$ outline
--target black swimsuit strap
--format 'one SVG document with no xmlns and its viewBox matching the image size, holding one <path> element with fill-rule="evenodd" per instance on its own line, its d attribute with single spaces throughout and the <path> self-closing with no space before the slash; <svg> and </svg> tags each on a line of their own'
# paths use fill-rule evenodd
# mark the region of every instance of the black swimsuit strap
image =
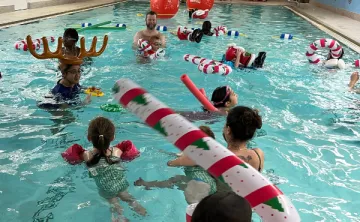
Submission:
<svg viewBox="0 0 360 222">
<path fill-rule="evenodd" d="M 252 149 L 257 155 L 259 159 L 259 166 L 258 171 L 261 172 L 261 160 L 260 156 L 256 150 L 254 149 Z"/>
</svg>

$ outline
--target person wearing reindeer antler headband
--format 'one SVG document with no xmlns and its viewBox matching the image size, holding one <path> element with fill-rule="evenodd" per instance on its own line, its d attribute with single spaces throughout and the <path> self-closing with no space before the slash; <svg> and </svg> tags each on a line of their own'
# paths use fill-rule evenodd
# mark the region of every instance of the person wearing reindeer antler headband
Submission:
<svg viewBox="0 0 360 222">
<path fill-rule="evenodd" d="M 48 59 L 57 58 L 60 62 L 59 66 L 62 74 L 62 79 L 58 81 L 56 86 L 51 91 L 53 97 L 57 103 L 62 103 L 61 105 L 57 104 L 39 104 L 44 108 L 65 108 L 72 105 L 79 105 L 79 95 L 81 91 L 81 85 L 80 87 L 79 82 L 81 75 L 81 69 L 80 65 L 83 64 L 83 58 L 88 57 L 93 57 L 100 56 L 104 51 L 107 45 L 108 40 L 108 36 L 105 34 L 103 44 L 100 50 L 97 53 L 96 48 L 97 38 L 94 36 L 91 47 L 89 51 L 86 50 L 85 45 L 85 39 L 81 37 L 80 46 L 81 44 L 79 55 L 72 55 L 64 54 L 62 47 L 63 43 L 63 39 L 59 36 L 57 48 L 55 52 L 51 52 L 46 37 L 41 38 L 43 41 L 44 51 L 42 54 L 38 54 L 33 48 L 29 48 L 30 53 L 37 59 Z M 91 94 L 89 94 L 85 100 L 81 105 L 88 104 L 91 100 Z M 30 35 L 26 39 L 28 43 L 33 43 Z"/>
</svg>

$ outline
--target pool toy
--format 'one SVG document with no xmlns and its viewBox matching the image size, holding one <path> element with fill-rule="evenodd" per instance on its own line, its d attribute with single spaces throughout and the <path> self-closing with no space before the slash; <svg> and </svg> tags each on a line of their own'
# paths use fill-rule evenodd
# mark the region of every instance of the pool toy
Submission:
<svg viewBox="0 0 360 222">
<path fill-rule="evenodd" d="M 85 39 L 83 36 L 80 40 L 80 54 L 77 56 L 72 56 L 64 55 L 62 52 L 63 41 L 61 37 L 58 38 L 58 43 L 57 48 L 55 52 L 51 52 L 49 48 L 48 42 L 46 37 L 42 38 L 44 50 L 42 54 L 39 54 L 35 52 L 35 50 L 30 47 L 29 50 L 30 52 L 35 58 L 40 59 L 46 59 L 55 58 L 59 59 L 62 63 L 66 64 L 81 65 L 83 62 L 83 58 L 86 57 L 95 57 L 99 56 L 104 52 L 107 45 L 108 40 L 108 36 L 106 34 L 104 37 L 103 44 L 100 50 L 96 52 L 96 49 L 97 37 L 94 37 L 91 46 L 91 48 L 87 52 L 85 45 Z M 32 43 L 32 39 L 30 35 L 28 35 L 26 39 L 27 40 L 27 44 L 31 44 Z"/>
<path fill-rule="evenodd" d="M 206 63 L 212 63 L 217 61 L 211 59 L 207 59 L 199 56 L 189 54 L 185 54 L 183 57 L 184 60 L 188 62 L 192 62 L 194 64 L 198 65 L 203 62 Z"/>
<path fill-rule="evenodd" d="M 139 39 L 138 42 L 138 51 L 140 55 L 146 58 L 155 59 L 160 58 L 165 56 L 165 50 L 161 48 L 160 48 L 155 52 L 152 48 L 151 43 L 150 45 L 149 41 L 143 39 Z"/>
<path fill-rule="evenodd" d="M 206 74 L 218 74 L 226 76 L 232 72 L 232 68 L 229 66 L 225 64 L 218 62 L 210 62 L 212 63 L 201 62 L 198 66 L 198 70 Z"/>
<path fill-rule="evenodd" d="M 101 88 L 92 87 L 90 87 L 85 90 L 83 91 L 87 94 L 91 94 L 93 96 L 100 97 L 104 96 L 104 93 L 99 89 Z"/>
<path fill-rule="evenodd" d="M 92 26 L 92 23 L 83 23 L 82 22 L 81 27 L 88 27 Z"/>
<path fill-rule="evenodd" d="M 237 37 L 241 34 L 237 31 L 228 31 L 227 34 L 229 36 L 233 36 Z"/>
<path fill-rule="evenodd" d="M 360 67 L 360 60 L 355 60 L 354 65 L 355 63 L 355 67 Z"/>
<path fill-rule="evenodd" d="M 167 31 L 168 30 L 166 26 L 157 26 L 156 29 L 158 31 Z"/>
<path fill-rule="evenodd" d="M 31 44 L 28 44 L 23 40 L 24 41 L 19 41 L 15 42 L 14 47 L 17 50 L 28 51 L 29 47 L 29 45 L 31 45 L 31 48 L 35 50 L 39 50 L 41 47 L 40 43 L 36 42 L 32 42 Z"/>
<path fill-rule="evenodd" d="M 100 106 L 100 109 L 107 112 L 121 112 L 125 110 L 122 108 L 123 107 L 117 104 L 104 104 Z"/>
<path fill-rule="evenodd" d="M 332 57 L 335 59 L 339 58 L 341 55 L 342 51 L 342 47 L 336 40 L 330 39 L 326 39 L 325 38 L 317 40 L 311 44 L 310 45 L 306 53 L 306 55 L 310 63 L 315 64 L 321 63 L 320 62 L 321 60 L 319 56 L 316 54 L 314 53 L 320 48 L 326 48 L 330 49 Z"/>
<path fill-rule="evenodd" d="M 227 27 L 225 26 L 221 26 L 223 25 L 219 26 L 218 26 L 214 28 L 214 36 L 220 36 L 224 35 L 228 33 Z"/>
<path fill-rule="evenodd" d="M 280 37 L 280 39 L 289 39 L 289 40 L 293 39 L 293 35 L 289 34 L 281 34 Z"/>
<path fill-rule="evenodd" d="M 206 98 L 206 93 L 204 89 L 205 88 L 200 88 L 199 90 Z"/>
<path fill-rule="evenodd" d="M 193 9 L 204 10 L 209 10 L 213 7 L 214 3 L 214 0 L 186 0 L 187 9 L 189 10 Z"/>
<path fill-rule="evenodd" d="M 66 150 L 62 153 L 61 154 L 61 155 L 64 159 L 65 160 L 69 163 L 73 165 L 79 164 L 83 162 L 82 154 L 86 151 L 85 150 L 82 146 L 78 144 L 75 144 L 71 146 Z"/>
<path fill-rule="evenodd" d="M 86 30 L 98 28 L 98 27 L 106 25 L 111 23 L 111 21 L 107 21 L 105 22 L 104 22 L 92 25 L 87 27 L 82 27 L 84 28 L 77 29 L 77 32 L 81 32 Z"/>
<path fill-rule="evenodd" d="M 197 10 L 191 15 L 192 19 L 204 19 L 208 16 L 209 12 L 209 9 L 204 9 L 206 10 Z"/>
<path fill-rule="evenodd" d="M 213 177 L 217 178 L 226 184 L 237 194 L 245 198 L 250 204 L 253 209 L 264 221 L 273 222 L 300 222 L 300 218 L 298 212 L 291 202 L 283 193 L 258 171 L 236 156 L 230 151 L 222 145 L 207 135 L 191 123 L 185 118 L 175 112 L 138 85 L 128 79 L 120 79 L 115 83 L 114 90 L 115 93 L 114 98 L 131 112 L 136 115 L 151 127 L 163 135 L 166 139 L 177 147 L 182 151 L 198 165 L 207 170 Z"/>
<path fill-rule="evenodd" d="M 139 156 L 140 156 L 140 153 L 133 143 L 129 140 L 125 140 L 127 141 L 123 141 L 115 146 L 116 147 L 120 149 L 123 152 L 120 158 L 125 161 L 129 161 L 133 160 Z"/>
<path fill-rule="evenodd" d="M 137 13 L 136 15 L 139 17 L 144 16 L 142 13 Z"/>
<path fill-rule="evenodd" d="M 192 62 L 194 64 L 198 65 L 198 70 L 206 74 L 214 74 L 227 75 L 231 73 L 232 72 L 232 68 L 229 66 L 223 63 L 210 59 L 208 59 L 194 55 L 186 54 L 183 57 L 184 60 L 188 62 Z"/>
<path fill-rule="evenodd" d="M 151 10 L 157 13 L 157 18 L 162 19 L 169 19 L 175 16 L 178 11 L 179 7 L 179 0 L 150 0 L 150 6 Z"/>
<path fill-rule="evenodd" d="M 327 68 L 333 69 L 334 68 L 344 69 L 346 68 L 346 64 L 345 64 L 344 60 L 340 59 L 330 59 L 326 61 L 325 60 L 324 66 Z"/>
<path fill-rule="evenodd" d="M 219 110 L 215 107 L 213 105 L 206 97 L 205 93 L 202 93 L 191 80 L 186 74 L 185 74 L 180 77 L 181 80 L 184 84 L 189 90 L 198 100 L 207 110 L 212 111 L 217 111 Z"/>
</svg>

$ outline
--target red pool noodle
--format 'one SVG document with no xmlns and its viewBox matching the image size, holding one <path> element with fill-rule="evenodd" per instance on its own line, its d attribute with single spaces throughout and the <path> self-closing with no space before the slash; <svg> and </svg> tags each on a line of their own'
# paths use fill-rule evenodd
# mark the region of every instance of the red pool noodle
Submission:
<svg viewBox="0 0 360 222">
<path fill-rule="evenodd" d="M 186 74 L 183 74 L 180 79 L 190 91 L 198 100 L 207 110 L 212 111 L 218 111 L 205 96 L 201 92 L 191 80 Z"/>
<path fill-rule="evenodd" d="M 204 89 L 205 88 L 200 88 L 199 90 L 206 98 L 206 93 Z"/>
</svg>

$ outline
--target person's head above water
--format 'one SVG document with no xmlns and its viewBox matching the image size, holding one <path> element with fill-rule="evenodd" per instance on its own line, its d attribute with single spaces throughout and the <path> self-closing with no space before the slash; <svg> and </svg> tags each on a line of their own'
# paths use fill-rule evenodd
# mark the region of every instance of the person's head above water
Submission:
<svg viewBox="0 0 360 222">
<path fill-rule="evenodd" d="M 59 68 L 62 74 L 62 79 L 69 85 L 73 85 L 78 84 L 81 76 L 81 66 L 79 65 L 75 65 L 60 63 L 59 66 Z"/>
<path fill-rule="evenodd" d="M 87 162 L 87 166 L 91 166 L 97 164 L 99 161 L 101 157 L 105 157 L 106 161 L 110 164 L 114 163 L 106 154 L 110 146 L 110 143 L 114 140 L 115 136 L 115 127 L 113 123 L 108 119 L 104 117 L 97 117 L 90 122 L 88 129 L 88 133 L 87 138 L 99 152 L 95 154 L 93 158 Z"/>
<path fill-rule="evenodd" d="M 202 30 L 205 35 L 207 35 L 211 33 L 212 33 L 211 30 L 212 25 L 210 21 L 204 21 L 202 26 Z"/>
<path fill-rule="evenodd" d="M 154 30 L 156 28 L 157 22 L 157 13 L 153 11 L 150 11 L 146 13 L 145 22 L 146 20 L 146 25 L 148 30 Z"/>
<path fill-rule="evenodd" d="M 216 108 L 230 108 L 236 105 L 238 101 L 237 100 L 237 94 L 228 86 L 222 86 L 215 89 L 212 94 L 211 100 L 213 104 Z"/>
<path fill-rule="evenodd" d="M 192 217 L 191 222 L 218 222 L 222 221 L 227 222 L 251 222 L 252 214 L 252 210 L 250 205 L 247 200 L 231 191 L 232 192 L 217 192 L 202 199 L 196 207 L 193 213 Z"/>
<path fill-rule="evenodd" d="M 69 28 L 67 29 L 66 29 L 63 35 L 63 40 L 64 46 L 68 48 L 72 47 L 76 47 L 75 46 L 79 38 L 78 32 L 74 29 L 73 28 Z"/>
<path fill-rule="evenodd" d="M 252 139 L 257 129 L 260 129 L 262 126 L 262 119 L 257 110 L 248 107 L 242 106 L 238 106 L 231 109 L 228 113 L 225 125 L 224 124 L 223 133 L 224 139 L 228 142 L 245 142 Z"/>
<path fill-rule="evenodd" d="M 336 59 L 342 59 L 344 55 L 344 48 L 342 48 L 341 51 L 340 56 Z M 328 59 L 329 60 L 330 59 L 334 59 L 334 58 L 331 53 L 331 49 L 328 54 L 327 60 Z"/>
</svg>

